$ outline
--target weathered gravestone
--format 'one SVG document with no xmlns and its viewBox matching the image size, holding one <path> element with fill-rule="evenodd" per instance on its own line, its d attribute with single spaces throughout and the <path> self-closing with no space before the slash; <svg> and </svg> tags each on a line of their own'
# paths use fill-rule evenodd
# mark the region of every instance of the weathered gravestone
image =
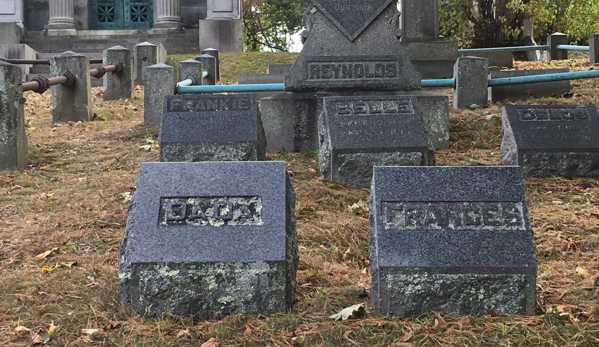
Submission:
<svg viewBox="0 0 599 347">
<path fill-rule="evenodd" d="M 525 177 L 534 176 L 542 177 L 555 176 L 561 176 L 569 178 L 578 177 L 599 177 L 599 116 L 596 106 L 592 105 L 528 105 L 518 106 L 514 105 L 504 106 L 502 111 L 503 137 L 501 149 L 503 165 L 521 165 Z"/>
<path fill-rule="evenodd" d="M 374 167 L 370 204 L 370 258 L 372 278 L 372 298 L 375 308 L 383 314 L 412 316 L 431 311 L 450 312 L 461 314 L 486 314 L 494 310 L 508 314 L 533 313 L 536 301 L 536 262 L 533 238 L 528 216 L 521 169 L 513 166 L 507 167 Z"/>
<path fill-rule="evenodd" d="M 269 314 L 286 311 L 292 306 L 298 257 L 298 250 L 294 210 L 295 201 L 294 192 L 284 162 L 204 162 L 200 163 L 142 163 L 137 182 L 137 190 L 129 208 L 127 225 L 121 247 L 119 261 L 120 299 L 140 314 L 149 315 L 164 313 L 186 316 L 191 315 L 206 318 L 218 318 L 231 314 Z"/>
<path fill-rule="evenodd" d="M 364 97 L 325 97 L 323 110 L 319 118 L 319 136 L 320 140 L 319 161 L 320 173 L 325 179 L 344 183 L 360 187 L 370 187 L 373 166 L 413 166 L 434 165 L 434 151 L 427 138 L 415 97 L 399 96 L 368 96 Z"/>
<path fill-rule="evenodd" d="M 322 108 L 322 98 L 329 96 L 343 96 L 369 94 L 404 94 L 417 96 L 427 132 L 435 148 L 449 148 L 447 96 L 420 91 L 420 75 L 413 67 L 399 40 L 399 13 L 394 0 L 350 0 L 346 1 L 314 0 L 304 13 L 304 22 L 309 31 L 309 35 L 300 54 L 285 79 L 285 93 L 261 100 L 262 115 L 269 149 L 293 151 L 315 150 L 319 147 L 317 121 Z"/>
<path fill-rule="evenodd" d="M 232 94 L 230 95 L 166 95 L 164 101 L 159 139 L 160 149 L 160 161 L 253 161 L 266 159 L 266 140 L 255 97 L 250 94 Z"/>
</svg>

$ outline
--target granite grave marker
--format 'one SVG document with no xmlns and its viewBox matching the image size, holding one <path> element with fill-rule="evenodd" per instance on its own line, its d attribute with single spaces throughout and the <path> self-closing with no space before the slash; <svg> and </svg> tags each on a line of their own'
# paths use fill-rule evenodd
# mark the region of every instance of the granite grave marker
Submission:
<svg viewBox="0 0 599 347">
<path fill-rule="evenodd" d="M 513 166 L 498 167 L 374 167 L 370 201 L 370 259 L 372 278 L 372 299 L 376 309 L 386 315 L 414 316 L 431 311 L 465 314 L 485 314 L 494 311 L 511 314 L 530 314 L 534 312 L 536 301 L 536 259 L 532 233 L 529 221 L 521 168 Z"/>
<path fill-rule="evenodd" d="M 360 187 L 370 187 L 373 166 L 411 166 L 434 165 L 434 151 L 428 141 L 415 96 L 387 96 L 337 97 L 325 97 L 323 108 L 319 118 L 319 136 L 320 140 L 319 161 L 320 172 L 325 179 L 344 183 Z"/>
<path fill-rule="evenodd" d="M 232 94 L 228 95 L 165 95 L 159 138 L 160 148 L 160 161 L 253 161 L 266 159 L 266 141 L 262 124 L 255 97 L 251 94 Z"/>
<path fill-rule="evenodd" d="M 298 250 L 294 210 L 295 196 L 284 162 L 180 162 L 176 163 L 142 163 L 137 182 L 137 190 L 129 206 L 127 224 L 120 250 L 119 265 L 120 299 L 139 314 L 152 315 L 167 313 L 178 315 L 217 319 L 230 314 L 269 314 L 286 311 L 292 307 L 298 258 Z"/>
<path fill-rule="evenodd" d="M 599 115 L 595 105 L 524 105 L 520 106 L 512 105 L 504 106 L 502 111 L 503 137 L 501 149 L 503 165 L 521 165 L 525 177 L 534 176 L 542 177 L 559 176 L 570 178 L 579 177 L 586 177 L 599 178 Z"/>
</svg>

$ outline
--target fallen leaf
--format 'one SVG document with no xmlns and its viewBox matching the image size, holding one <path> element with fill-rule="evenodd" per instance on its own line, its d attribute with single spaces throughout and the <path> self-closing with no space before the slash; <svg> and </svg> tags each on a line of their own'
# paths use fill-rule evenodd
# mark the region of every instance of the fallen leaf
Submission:
<svg viewBox="0 0 599 347">
<path fill-rule="evenodd" d="M 399 341 L 399 342 L 403 342 L 403 343 L 407 342 L 412 338 L 414 334 L 412 330 L 408 330 L 404 335 Z"/>
<path fill-rule="evenodd" d="M 22 333 L 24 332 L 28 332 L 32 331 L 28 328 L 24 326 L 17 326 L 14 331 L 15 335 L 18 336 Z"/>
<path fill-rule="evenodd" d="M 37 255 L 36 254 L 35 258 L 42 260 L 44 259 L 57 250 L 58 250 L 58 247 L 54 247 L 56 248 L 53 248 Z"/>
<path fill-rule="evenodd" d="M 590 275 L 589 274 L 588 270 L 580 266 L 579 265 L 576 269 L 576 274 L 582 276 L 580 277 L 586 278 Z"/>
<path fill-rule="evenodd" d="M 365 312 L 364 304 L 358 304 L 345 308 L 336 314 L 329 316 L 329 318 L 331 318 L 335 320 L 346 320 L 351 317 L 355 318 L 359 318 L 364 316 Z"/>
<path fill-rule="evenodd" d="M 31 337 L 32 343 L 37 344 L 45 344 L 49 342 L 53 337 L 55 335 L 56 331 L 58 328 L 58 326 L 56 326 L 51 322 L 47 330 L 42 329 L 40 330 L 36 333 L 31 332 Z"/>
<path fill-rule="evenodd" d="M 91 336 L 99 332 L 99 329 L 82 329 L 81 332 L 81 334 L 87 336 Z"/>
<path fill-rule="evenodd" d="M 210 338 L 210 339 L 201 345 L 201 347 L 219 347 L 220 345 L 215 338 Z"/>
<path fill-rule="evenodd" d="M 52 273 L 50 272 L 54 271 L 55 267 L 47 266 L 48 265 L 44 266 L 43 266 L 41 270 L 42 274 Z"/>
<path fill-rule="evenodd" d="M 181 330 L 177 333 L 176 337 L 179 338 L 183 336 L 191 336 L 191 332 L 190 332 L 189 328 Z"/>
</svg>

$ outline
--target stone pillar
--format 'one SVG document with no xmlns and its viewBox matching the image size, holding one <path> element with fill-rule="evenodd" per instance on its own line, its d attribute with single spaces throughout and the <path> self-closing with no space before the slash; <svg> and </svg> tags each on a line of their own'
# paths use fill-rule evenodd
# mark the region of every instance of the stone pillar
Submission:
<svg viewBox="0 0 599 347">
<path fill-rule="evenodd" d="M 191 76 L 195 81 L 194 85 L 203 85 L 203 64 L 196 60 L 191 59 L 185 60 L 180 62 L 178 66 L 178 80 L 179 82 L 184 80 Z"/>
<path fill-rule="evenodd" d="M 402 0 L 401 12 L 402 32 L 402 41 L 424 41 L 439 40 L 439 23 L 438 0 Z"/>
<path fill-rule="evenodd" d="M 48 28 L 47 35 L 52 36 L 58 36 L 77 35 L 77 32 L 75 28 L 74 11 L 74 0 L 49 0 L 49 19 L 48 24 L 44 27 Z"/>
<path fill-rule="evenodd" d="M 181 11 L 180 0 L 157 0 L 154 4 L 155 14 L 154 19 L 153 28 L 163 28 L 168 29 L 183 30 L 183 22 L 181 16 Z"/>
<path fill-rule="evenodd" d="M 173 95 L 175 88 L 175 79 L 174 68 L 165 64 L 160 63 L 147 67 L 144 71 L 144 78 L 145 82 L 144 93 L 144 125 L 160 125 L 161 121 L 162 109 L 163 102 L 166 95 Z"/>
<path fill-rule="evenodd" d="M 114 64 L 115 63 L 120 63 L 121 70 L 119 71 L 107 72 L 103 77 L 103 83 L 104 89 L 103 96 L 103 100 L 129 99 L 133 97 L 133 62 L 131 52 L 130 50 L 121 46 L 115 46 L 103 51 L 103 63 L 105 66 Z"/>
<path fill-rule="evenodd" d="M 453 107 L 457 109 L 461 109 L 466 108 L 472 105 L 486 105 L 488 102 L 488 60 L 484 58 L 474 57 L 459 57 L 454 66 L 454 74 L 456 86 L 454 90 Z"/>
<path fill-rule="evenodd" d="M 27 138 L 25 132 L 23 96 L 21 70 L 18 66 L 4 63 L 0 60 L 0 170 L 22 170 L 26 167 L 28 160 Z"/>
<path fill-rule="evenodd" d="M 144 85 L 143 70 L 147 67 L 159 63 L 158 61 L 157 46 L 151 43 L 147 42 L 143 42 L 134 46 L 133 50 L 134 62 L 134 85 Z"/>
<path fill-rule="evenodd" d="M 214 48 L 206 48 L 201 51 L 201 53 L 215 57 L 215 61 L 216 67 L 215 69 L 216 81 L 220 81 L 220 67 L 219 50 Z"/>
<path fill-rule="evenodd" d="M 203 54 L 194 58 L 203 64 L 204 70 L 208 70 L 208 76 L 204 78 L 203 84 L 208 85 L 216 85 L 216 73 L 217 67 L 216 62 L 216 58 L 210 55 Z"/>
<path fill-rule="evenodd" d="M 550 54 L 549 59 L 552 60 L 563 60 L 568 59 L 568 50 L 558 50 L 557 45 L 561 44 L 568 45 L 568 40 L 567 35 L 562 33 L 555 33 L 547 36 L 547 43 L 550 47 L 549 54 Z"/>
<path fill-rule="evenodd" d="M 52 91 L 52 122 L 68 122 L 89 121 L 92 119 L 91 100 L 91 92 L 90 65 L 88 57 L 68 51 L 50 58 L 50 71 L 52 76 L 59 76 L 64 74 L 68 71 L 74 76 L 75 80 L 73 84 L 69 86 L 63 85 L 56 85 L 51 87 Z"/>
<path fill-rule="evenodd" d="M 595 33 L 597 34 L 590 35 L 589 38 L 589 54 L 590 64 L 593 65 L 599 63 L 599 33 Z"/>
</svg>

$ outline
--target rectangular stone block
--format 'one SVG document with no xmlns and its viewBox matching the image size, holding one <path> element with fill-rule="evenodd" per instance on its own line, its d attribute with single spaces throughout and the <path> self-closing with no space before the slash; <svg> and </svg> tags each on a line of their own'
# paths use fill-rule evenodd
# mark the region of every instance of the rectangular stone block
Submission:
<svg viewBox="0 0 599 347">
<path fill-rule="evenodd" d="M 434 165 L 434 150 L 429 145 L 415 96 L 357 96 L 355 97 L 326 97 L 318 123 L 320 147 L 319 154 L 319 166 L 321 175 L 327 180 L 335 181 L 359 187 L 369 187 L 372 179 L 372 166 L 413 166 Z"/>
<path fill-rule="evenodd" d="M 243 51 L 243 19 L 217 20 L 206 19 L 208 20 L 199 20 L 199 44 L 200 50 L 204 50 L 208 48 L 213 48 L 218 49 L 219 52 L 228 52 Z"/>
<path fill-rule="evenodd" d="M 0 44 L 0 57 L 11 59 L 23 59 L 32 60 L 37 58 L 37 53 L 34 49 L 29 46 L 25 44 Z M 29 74 L 32 66 L 31 64 L 18 64 L 22 71 L 22 77 L 24 81 L 27 74 Z"/>
<path fill-rule="evenodd" d="M 403 47 L 415 69 L 420 73 L 422 79 L 432 79 L 453 78 L 453 67 L 458 56 L 458 46 L 457 42 L 437 40 L 438 41 L 418 42 L 402 42 Z"/>
<path fill-rule="evenodd" d="M 120 250 L 119 265 L 120 299 L 141 315 L 156 315 L 167 313 L 184 316 L 191 315 L 207 319 L 217 319 L 232 314 L 270 314 L 287 311 L 292 307 L 298 258 L 298 250 L 294 211 L 295 200 L 294 193 L 284 162 L 204 162 L 200 163 L 142 163 L 137 182 L 137 190 L 129 207 L 127 225 Z"/>
<path fill-rule="evenodd" d="M 249 94 L 211 95 L 167 95 L 164 99 L 159 137 L 160 149 L 160 161 L 167 162 L 194 161 L 247 161 L 266 160 L 266 140 L 255 97 Z"/>
<path fill-rule="evenodd" d="M 267 70 L 266 73 L 269 74 L 273 74 L 278 75 L 276 74 L 286 75 L 290 70 L 293 64 L 268 64 Z"/>
<path fill-rule="evenodd" d="M 570 80 L 557 81 L 538 83 L 520 84 L 514 85 L 489 87 L 489 101 L 496 102 L 507 100 L 526 100 L 532 97 L 559 97 L 566 93 L 570 93 Z M 554 73 L 569 72 L 569 69 L 552 69 L 501 71 L 490 71 L 490 78 L 500 78 L 521 76 L 538 75 Z"/>
<path fill-rule="evenodd" d="M 570 178 L 579 177 L 588 177 L 599 178 L 599 114 L 595 105 L 508 105 L 503 107 L 502 111 L 503 137 L 501 148 L 503 165 L 521 165 L 525 177 L 534 176 L 542 177 L 559 176 Z"/>
<path fill-rule="evenodd" d="M 476 57 L 483 58 L 488 60 L 488 66 L 491 67 L 493 66 L 501 68 L 513 68 L 513 57 L 512 52 L 469 52 L 467 53 L 459 53 L 459 57 Z"/>
<path fill-rule="evenodd" d="M 528 215 L 521 168 L 512 166 L 506 167 L 374 167 L 370 201 L 370 259 L 372 278 L 372 298 L 375 308 L 384 315 L 416 316 L 431 311 L 482 315 L 494 311 L 510 314 L 530 314 L 534 312 L 536 301 L 536 261 L 534 243 Z"/>
</svg>

